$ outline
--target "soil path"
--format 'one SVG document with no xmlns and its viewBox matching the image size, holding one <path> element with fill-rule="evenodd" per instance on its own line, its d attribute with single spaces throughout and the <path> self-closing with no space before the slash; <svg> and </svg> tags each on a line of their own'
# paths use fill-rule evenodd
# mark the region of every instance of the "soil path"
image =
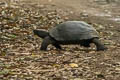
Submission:
<svg viewBox="0 0 120 80">
<path fill-rule="evenodd" d="M 108 4 L 104 1 L 106 0 L 103 0 L 103 2 L 97 2 L 94 0 L 34 0 L 34 3 L 43 4 L 41 5 L 46 4 L 51 4 L 56 6 L 54 7 L 58 7 L 57 8 L 71 12 L 74 14 L 79 15 L 81 13 L 85 14 L 86 15 L 98 17 L 101 17 L 105 20 L 112 20 L 114 22 L 119 22 L 120 24 L 120 17 L 118 17 L 119 15 L 120 8 L 119 10 L 120 5 L 114 2 Z M 32 2 L 33 4 L 33 1 L 31 0 L 24 0 L 22 1 L 27 1 L 28 3 Z"/>
<path fill-rule="evenodd" d="M 50 4 L 55 5 L 60 8 L 66 10 L 70 10 L 75 12 L 76 13 L 87 12 L 89 14 L 93 15 L 94 14 L 101 13 L 102 10 L 98 9 L 95 3 L 94 5 L 93 2 L 95 0 L 37 0 L 35 1 L 41 4 Z"/>
</svg>

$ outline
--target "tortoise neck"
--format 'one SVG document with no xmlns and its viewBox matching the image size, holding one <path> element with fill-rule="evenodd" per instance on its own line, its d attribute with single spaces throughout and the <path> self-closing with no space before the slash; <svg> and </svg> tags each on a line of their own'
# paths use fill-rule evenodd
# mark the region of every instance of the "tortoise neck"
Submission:
<svg viewBox="0 0 120 80">
<path fill-rule="evenodd" d="M 40 30 L 33 30 L 34 34 L 42 38 L 44 38 L 50 34 L 46 31 Z"/>
</svg>

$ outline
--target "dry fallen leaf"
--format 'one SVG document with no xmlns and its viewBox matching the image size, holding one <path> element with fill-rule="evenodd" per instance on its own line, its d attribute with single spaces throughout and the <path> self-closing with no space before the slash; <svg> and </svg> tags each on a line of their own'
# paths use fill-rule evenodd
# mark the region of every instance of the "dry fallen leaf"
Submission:
<svg viewBox="0 0 120 80">
<path fill-rule="evenodd" d="M 48 2 L 52 2 L 52 0 L 48 0 Z"/>
<path fill-rule="evenodd" d="M 115 68 L 115 70 L 120 71 L 120 67 L 116 67 L 118 68 Z"/>
<path fill-rule="evenodd" d="M 74 68 L 78 67 L 78 64 L 74 63 L 70 63 L 70 65 L 69 63 L 70 67 Z"/>
</svg>

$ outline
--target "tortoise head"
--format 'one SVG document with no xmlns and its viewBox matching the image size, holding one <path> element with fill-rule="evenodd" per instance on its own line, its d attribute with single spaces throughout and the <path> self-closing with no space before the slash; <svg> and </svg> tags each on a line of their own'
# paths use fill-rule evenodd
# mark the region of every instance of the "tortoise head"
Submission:
<svg viewBox="0 0 120 80">
<path fill-rule="evenodd" d="M 38 36 L 42 38 L 44 38 L 50 34 L 46 31 L 44 30 L 33 30 L 33 33 Z"/>
</svg>

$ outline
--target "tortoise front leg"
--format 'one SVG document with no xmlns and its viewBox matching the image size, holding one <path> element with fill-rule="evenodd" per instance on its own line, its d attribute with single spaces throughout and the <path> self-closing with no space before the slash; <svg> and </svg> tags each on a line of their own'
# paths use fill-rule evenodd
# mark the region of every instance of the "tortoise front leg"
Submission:
<svg viewBox="0 0 120 80">
<path fill-rule="evenodd" d="M 57 43 L 53 43 L 53 47 L 54 46 L 58 49 L 62 49 L 60 45 Z"/>
<path fill-rule="evenodd" d="M 107 50 L 107 47 L 106 47 L 100 42 L 98 38 L 94 38 L 92 41 L 96 46 L 97 47 L 97 51 L 102 51 Z"/>
<path fill-rule="evenodd" d="M 52 43 L 52 42 L 49 36 L 45 37 L 41 45 L 40 51 L 41 50 L 47 51 L 45 50 L 47 50 L 47 46 Z"/>
</svg>

